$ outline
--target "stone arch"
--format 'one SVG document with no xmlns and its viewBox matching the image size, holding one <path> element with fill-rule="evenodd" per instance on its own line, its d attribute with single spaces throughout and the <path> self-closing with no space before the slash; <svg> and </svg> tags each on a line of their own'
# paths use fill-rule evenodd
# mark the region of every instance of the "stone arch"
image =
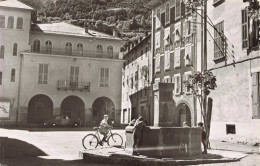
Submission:
<svg viewBox="0 0 260 166">
<path fill-rule="evenodd" d="M 84 121 L 85 104 L 84 102 L 81 98 L 77 96 L 72 95 L 70 96 L 69 96 L 64 99 L 63 100 L 61 104 L 60 109 L 61 110 L 60 114 L 64 116 L 68 116 L 70 118 L 80 118 L 83 123 Z"/>
<path fill-rule="evenodd" d="M 49 96 L 43 94 L 39 94 L 34 96 L 30 99 L 28 106 L 28 111 L 27 120 L 28 124 L 43 124 L 44 121 L 48 119 L 51 119 L 53 115 L 53 102 Z"/>
<path fill-rule="evenodd" d="M 100 123 L 100 122 L 103 118 L 104 114 L 108 114 L 109 116 L 109 121 L 115 120 L 115 105 L 113 101 L 110 98 L 106 97 L 102 96 L 104 97 L 99 97 L 95 99 L 92 105 L 92 113 L 93 119 L 96 123 L 96 124 Z"/>
<path fill-rule="evenodd" d="M 182 100 L 178 102 L 177 102 L 176 106 L 177 104 L 176 110 L 177 108 L 176 112 L 177 110 L 176 114 L 177 113 L 175 116 L 177 117 L 177 123 L 176 121 L 177 126 L 181 127 L 184 121 L 187 121 L 190 127 L 191 125 L 191 108 L 192 108 L 190 104 L 186 101 L 184 100 Z"/>
</svg>

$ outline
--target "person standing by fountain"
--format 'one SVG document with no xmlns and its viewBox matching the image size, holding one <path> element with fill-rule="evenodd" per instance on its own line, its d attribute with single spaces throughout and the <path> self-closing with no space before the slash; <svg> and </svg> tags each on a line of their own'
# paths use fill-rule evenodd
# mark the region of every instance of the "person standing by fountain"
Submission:
<svg viewBox="0 0 260 166">
<path fill-rule="evenodd" d="M 140 142 L 140 141 L 142 137 L 143 131 L 146 126 L 145 121 L 144 123 L 144 119 L 141 115 L 136 121 L 134 126 L 133 135 L 134 139 L 133 150 L 133 155 L 139 155 L 138 150 L 139 150 Z"/>
</svg>

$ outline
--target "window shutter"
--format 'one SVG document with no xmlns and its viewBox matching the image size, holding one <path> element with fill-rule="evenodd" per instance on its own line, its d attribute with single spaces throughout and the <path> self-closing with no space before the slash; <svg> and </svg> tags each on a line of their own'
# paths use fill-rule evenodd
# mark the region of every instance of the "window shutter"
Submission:
<svg viewBox="0 0 260 166">
<path fill-rule="evenodd" d="M 162 26 L 165 26 L 165 13 L 164 11 L 161 15 L 161 22 Z"/>
<path fill-rule="evenodd" d="M 184 2 L 181 2 L 181 18 L 184 18 L 185 16 L 185 6 Z"/>
<path fill-rule="evenodd" d="M 171 8 L 170 11 L 170 22 L 171 24 L 175 22 L 175 6 Z"/>
<path fill-rule="evenodd" d="M 252 116 L 253 119 L 259 118 L 259 73 L 253 73 L 252 76 L 252 112 L 253 110 L 252 114 L 253 118 Z"/>
</svg>

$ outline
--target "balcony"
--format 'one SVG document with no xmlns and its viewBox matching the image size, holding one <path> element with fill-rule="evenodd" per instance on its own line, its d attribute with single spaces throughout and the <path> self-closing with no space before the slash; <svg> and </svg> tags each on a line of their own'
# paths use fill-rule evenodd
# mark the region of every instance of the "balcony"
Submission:
<svg viewBox="0 0 260 166">
<path fill-rule="evenodd" d="M 86 91 L 90 91 L 90 82 L 71 82 L 67 80 L 59 80 L 58 83 L 57 87 L 59 91 L 60 89 L 67 90 L 75 90 Z"/>
<path fill-rule="evenodd" d="M 75 57 L 88 57 L 95 58 L 112 59 L 119 59 L 119 53 L 112 53 L 104 52 L 100 53 L 95 51 L 88 51 L 74 50 L 70 50 L 63 48 L 65 49 L 57 48 L 52 48 L 40 47 L 40 49 L 38 50 L 31 49 L 29 52 L 43 54 L 59 55 L 63 55 Z"/>
</svg>

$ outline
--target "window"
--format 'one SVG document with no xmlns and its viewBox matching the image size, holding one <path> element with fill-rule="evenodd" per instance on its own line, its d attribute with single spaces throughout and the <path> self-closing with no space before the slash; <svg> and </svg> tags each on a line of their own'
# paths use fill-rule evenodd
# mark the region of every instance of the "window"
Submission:
<svg viewBox="0 0 260 166">
<path fill-rule="evenodd" d="M 70 86 L 71 88 L 75 88 L 78 87 L 79 77 L 79 67 L 77 66 L 71 66 L 70 69 Z"/>
<path fill-rule="evenodd" d="M 19 29 L 23 29 L 23 18 L 22 17 L 18 17 L 17 20 L 17 27 L 15 28 Z"/>
<path fill-rule="evenodd" d="M 48 40 L 48 41 L 45 42 L 45 49 L 46 53 L 52 53 L 52 42 Z"/>
<path fill-rule="evenodd" d="M 4 15 L 0 15 L 0 28 L 5 28 L 5 16 Z"/>
<path fill-rule="evenodd" d="M 100 87 L 108 87 L 109 85 L 109 68 L 101 68 L 100 71 Z"/>
<path fill-rule="evenodd" d="M 215 25 L 214 38 L 214 59 L 219 59 L 225 56 L 223 55 L 224 49 L 224 23 L 223 21 Z"/>
<path fill-rule="evenodd" d="M 160 32 L 157 32 L 155 35 L 155 49 L 161 48 L 160 47 Z"/>
<path fill-rule="evenodd" d="M 190 72 L 185 72 L 184 76 L 183 77 L 183 82 L 184 92 L 187 94 L 191 94 L 192 89 L 191 88 L 186 86 L 186 84 L 184 84 L 184 81 L 189 81 L 189 77 L 190 77 L 192 73 Z"/>
<path fill-rule="evenodd" d="M 255 119 L 260 119 L 260 72 L 256 72 L 258 73 L 252 73 L 252 118 Z"/>
<path fill-rule="evenodd" d="M 245 9 L 243 10 L 242 11 L 242 49 L 247 49 L 249 45 L 248 40 L 248 19 L 247 10 Z"/>
<path fill-rule="evenodd" d="M 0 51 L 0 59 L 4 59 L 5 49 L 6 48 L 2 45 L 1 44 Z"/>
<path fill-rule="evenodd" d="M 145 57 L 149 56 L 148 55 L 148 46 L 146 46 L 145 51 Z"/>
<path fill-rule="evenodd" d="M 178 95 L 181 93 L 181 75 L 178 75 L 174 76 L 174 81 L 175 85 L 174 83 L 175 88 L 174 86 L 175 92 L 175 94 Z"/>
<path fill-rule="evenodd" d="M 77 53 L 81 56 L 83 56 L 83 44 L 79 43 L 78 45 L 77 43 Z"/>
<path fill-rule="evenodd" d="M 156 29 L 160 28 L 161 24 L 161 10 L 159 9 L 157 9 L 156 13 L 155 24 L 156 26 L 155 27 Z"/>
<path fill-rule="evenodd" d="M 170 22 L 170 6 L 168 2 L 166 5 L 166 13 L 165 22 L 168 23 Z"/>
<path fill-rule="evenodd" d="M 164 83 L 171 83 L 171 79 L 170 76 L 165 76 L 164 79 Z"/>
<path fill-rule="evenodd" d="M 107 53 L 109 57 L 113 57 L 113 47 L 112 46 L 108 46 L 107 49 Z"/>
<path fill-rule="evenodd" d="M 190 44 L 188 45 L 186 45 L 185 48 L 185 57 L 184 55 L 185 66 L 188 66 L 192 64 L 192 45 Z"/>
<path fill-rule="evenodd" d="M 47 84 L 48 82 L 48 64 L 39 64 L 39 68 L 38 79 L 38 84 Z"/>
<path fill-rule="evenodd" d="M 155 71 L 156 73 L 160 72 L 160 55 L 157 55 L 155 58 Z"/>
<path fill-rule="evenodd" d="M 180 48 L 176 48 L 175 50 L 174 57 L 174 68 L 179 68 L 180 66 Z"/>
<path fill-rule="evenodd" d="M 178 23 L 176 23 L 175 26 L 174 37 L 175 35 L 175 42 L 180 41 L 181 37 L 181 26 L 180 22 Z"/>
<path fill-rule="evenodd" d="M 102 45 L 97 45 L 97 56 L 102 56 L 103 54 L 103 49 Z"/>
<path fill-rule="evenodd" d="M 184 21 L 183 24 L 183 33 L 184 35 L 182 36 L 187 36 L 191 35 L 191 18 L 189 18 L 189 19 Z"/>
<path fill-rule="evenodd" d="M 0 72 L 0 85 L 2 85 L 2 72 Z"/>
<path fill-rule="evenodd" d="M 135 74 L 135 81 L 138 81 L 138 71 L 136 71 Z"/>
<path fill-rule="evenodd" d="M 7 29 L 8 28 L 14 28 L 14 17 L 13 16 L 9 16 L 8 19 Z"/>
<path fill-rule="evenodd" d="M 14 43 L 13 48 L 13 56 L 17 56 L 17 43 Z"/>
<path fill-rule="evenodd" d="M 11 82 L 15 82 L 15 69 L 12 69 L 11 72 Z"/>
<path fill-rule="evenodd" d="M 164 34 L 164 45 L 166 46 L 170 44 L 170 27 L 166 28 L 165 27 Z"/>
<path fill-rule="evenodd" d="M 68 43 L 66 43 L 65 53 L 68 55 L 72 55 L 72 45 L 69 41 Z"/>
<path fill-rule="evenodd" d="M 226 127 L 226 134 L 236 134 L 236 130 L 235 125 L 227 124 Z"/>
<path fill-rule="evenodd" d="M 165 51 L 164 62 L 164 70 L 169 70 L 170 68 L 170 53 L 168 50 L 166 53 Z"/>
<path fill-rule="evenodd" d="M 176 19 L 177 19 L 181 17 L 181 0 L 176 0 L 176 15 L 175 13 Z"/>
<path fill-rule="evenodd" d="M 40 52 L 40 42 L 37 38 L 34 42 L 33 47 L 33 52 Z"/>
</svg>

